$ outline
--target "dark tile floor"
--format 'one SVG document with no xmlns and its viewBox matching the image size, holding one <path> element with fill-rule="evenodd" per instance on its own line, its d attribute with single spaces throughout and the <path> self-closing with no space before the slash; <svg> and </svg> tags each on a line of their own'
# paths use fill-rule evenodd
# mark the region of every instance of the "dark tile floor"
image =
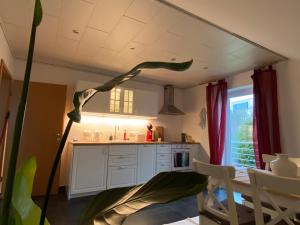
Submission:
<svg viewBox="0 0 300 225">
<path fill-rule="evenodd" d="M 124 224 L 125 225 L 161 225 L 165 223 L 169 223 L 184 219 L 188 217 L 193 217 L 198 215 L 196 197 L 190 197 L 179 200 L 169 203 L 170 204 L 155 205 L 148 207 L 128 217 Z M 47 217 L 51 225 L 76 225 L 76 222 L 91 197 L 76 198 L 69 201 L 66 199 L 65 195 L 61 193 L 62 194 L 51 196 L 47 213 Z M 220 200 L 224 199 L 225 197 L 224 191 L 220 190 L 217 195 Z M 41 205 L 43 201 L 43 198 L 34 198 L 38 205 Z M 235 195 L 236 200 L 239 202 L 241 201 L 239 195 Z"/>
</svg>

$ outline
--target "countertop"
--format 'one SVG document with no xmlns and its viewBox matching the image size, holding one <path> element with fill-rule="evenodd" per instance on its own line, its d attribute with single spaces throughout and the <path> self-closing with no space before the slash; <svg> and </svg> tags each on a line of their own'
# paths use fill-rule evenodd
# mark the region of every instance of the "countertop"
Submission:
<svg viewBox="0 0 300 225">
<path fill-rule="evenodd" d="M 74 141 L 70 143 L 74 145 L 137 145 L 142 144 L 140 145 L 155 144 L 201 144 L 198 142 L 184 142 L 186 143 L 180 142 L 164 142 L 166 141 L 158 142 L 146 142 L 148 141 L 143 142 L 125 141 L 112 141 L 94 142 L 86 142 L 78 141 L 74 142 Z"/>
</svg>

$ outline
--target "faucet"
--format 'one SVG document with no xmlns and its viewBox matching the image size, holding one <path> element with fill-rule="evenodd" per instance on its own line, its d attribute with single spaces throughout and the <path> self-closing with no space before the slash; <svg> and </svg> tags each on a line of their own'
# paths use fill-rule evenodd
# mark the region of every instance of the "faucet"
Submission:
<svg viewBox="0 0 300 225">
<path fill-rule="evenodd" d="M 115 125 L 114 132 L 114 140 L 118 139 L 117 138 L 117 129 L 119 132 L 119 125 Z"/>
</svg>

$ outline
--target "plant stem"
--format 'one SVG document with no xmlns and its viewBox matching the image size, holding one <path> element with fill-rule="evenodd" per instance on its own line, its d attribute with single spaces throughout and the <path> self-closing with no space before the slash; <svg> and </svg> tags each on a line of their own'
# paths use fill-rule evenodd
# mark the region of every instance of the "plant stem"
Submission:
<svg viewBox="0 0 300 225">
<path fill-rule="evenodd" d="M 34 47 L 36 32 L 36 27 L 33 21 L 32 25 L 30 41 L 27 60 L 24 79 L 21 98 L 18 108 L 14 130 L 13 140 L 12 147 L 10 154 L 10 158 L 6 181 L 5 190 L 2 207 L 1 213 L 2 217 L 0 221 L 0 225 L 7 225 L 9 217 L 11 205 L 13 191 L 14 185 L 14 180 L 16 171 L 16 167 L 19 150 L 19 146 L 22 132 L 24 118 L 26 106 L 27 97 L 29 86 L 31 72 Z"/>
<path fill-rule="evenodd" d="M 56 154 L 55 160 L 52 166 L 51 172 L 49 177 L 48 182 L 45 198 L 43 205 L 43 206 L 40 219 L 40 225 L 44 225 L 48 203 L 52 187 L 55 176 L 61 157 L 66 141 L 73 123 L 73 121 L 69 119 L 68 123 L 66 127 L 59 146 L 58 150 Z"/>
</svg>

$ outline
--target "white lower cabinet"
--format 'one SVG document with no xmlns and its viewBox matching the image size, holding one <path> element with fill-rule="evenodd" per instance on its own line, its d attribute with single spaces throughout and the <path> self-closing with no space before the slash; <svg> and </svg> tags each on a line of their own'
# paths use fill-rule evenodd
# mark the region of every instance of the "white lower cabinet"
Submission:
<svg viewBox="0 0 300 225">
<path fill-rule="evenodd" d="M 170 144 L 133 144 L 127 145 L 73 145 L 73 149 L 70 153 L 70 170 L 69 177 L 68 198 L 70 198 L 94 194 L 98 193 L 100 191 L 113 188 L 129 186 L 145 183 L 158 173 L 172 170 L 172 150 Z M 200 159 L 199 156 L 199 144 L 194 144 L 191 146 L 192 150 L 192 158 Z"/>
<path fill-rule="evenodd" d="M 139 145 L 138 148 L 138 164 L 137 183 L 140 184 L 145 183 L 149 180 L 154 176 L 155 176 L 156 168 L 156 145 L 150 144 L 152 145 Z"/>
<path fill-rule="evenodd" d="M 111 166 L 108 168 L 107 185 L 107 189 L 115 188 L 118 187 L 122 187 L 131 186 L 136 184 L 136 166 L 132 165 L 130 166 Z"/>
<path fill-rule="evenodd" d="M 109 161 L 108 166 L 107 185 L 107 189 L 119 187 L 131 186 L 136 184 L 137 178 L 137 145 L 111 145 L 109 148 Z"/>
<path fill-rule="evenodd" d="M 108 150 L 108 146 L 74 146 L 73 151 L 71 164 L 70 183 L 68 193 L 68 197 L 70 198 L 79 194 L 97 192 L 97 191 L 106 190 L 107 172 Z"/>
</svg>

